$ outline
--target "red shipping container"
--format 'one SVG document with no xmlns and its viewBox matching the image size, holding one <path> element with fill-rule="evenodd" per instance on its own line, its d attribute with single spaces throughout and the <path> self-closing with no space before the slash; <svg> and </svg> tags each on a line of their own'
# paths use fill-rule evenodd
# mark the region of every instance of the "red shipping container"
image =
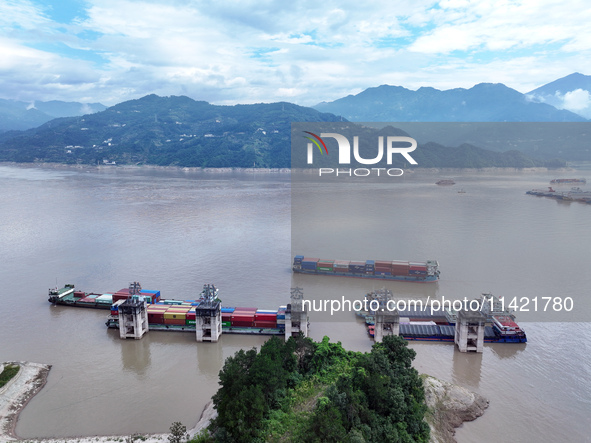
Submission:
<svg viewBox="0 0 591 443">
<path fill-rule="evenodd" d="M 253 326 L 253 322 L 251 321 L 232 321 L 231 324 L 231 326 L 240 327 L 251 327 Z"/>
<path fill-rule="evenodd" d="M 400 270 L 392 269 L 392 275 L 395 275 L 404 276 L 408 275 L 408 270 Z"/>
<path fill-rule="evenodd" d="M 236 315 L 236 314 L 231 317 L 231 321 L 250 321 L 250 322 L 254 321 L 254 315 Z"/>
<path fill-rule="evenodd" d="M 164 324 L 164 314 L 148 313 L 148 323 L 155 324 Z"/>
<path fill-rule="evenodd" d="M 390 267 L 392 262 L 388 261 L 377 261 L 376 259 L 375 263 L 375 267 L 381 266 Z"/>
<path fill-rule="evenodd" d="M 113 294 L 113 298 L 112 299 L 114 304 L 117 301 L 121 300 L 125 300 L 129 298 L 129 294 L 125 294 L 115 293 L 117 294 Z"/>
<path fill-rule="evenodd" d="M 88 303 L 95 303 L 96 301 L 97 300 L 93 297 L 86 297 L 78 300 L 81 302 Z"/>
<path fill-rule="evenodd" d="M 255 317 L 255 321 L 276 321 L 277 317 L 277 314 L 256 314 Z"/>
<path fill-rule="evenodd" d="M 184 319 L 170 319 L 164 318 L 164 324 L 171 325 L 184 325 L 186 324 L 186 320 Z"/>
<path fill-rule="evenodd" d="M 276 322 L 264 321 L 255 321 L 254 324 L 255 327 L 260 328 L 276 328 L 277 326 Z"/>
</svg>

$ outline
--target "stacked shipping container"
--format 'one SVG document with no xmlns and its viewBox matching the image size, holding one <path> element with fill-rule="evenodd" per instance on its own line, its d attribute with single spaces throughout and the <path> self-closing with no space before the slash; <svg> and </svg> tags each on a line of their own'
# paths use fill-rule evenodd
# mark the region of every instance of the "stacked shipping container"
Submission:
<svg viewBox="0 0 591 443">
<path fill-rule="evenodd" d="M 282 306 L 279 311 L 259 309 L 255 307 L 221 307 L 222 327 L 274 329 L 285 327 L 285 316 L 286 306 Z M 196 307 L 199 303 L 192 300 L 184 301 L 178 301 L 178 303 L 171 304 L 167 301 L 152 303 L 147 306 L 148 323 L 158 325 L 195 326 L 196 322 Z M 118 316 L 118 308 L 125 300 L 125 298 L 117 301 L 111 306 L 111 315 Z"/>
<path fill-rule="evenodd" d="M 324 273 L 328 273 L 332 272 L 337 273 L 364 274 L 383 276 L 397 276 L 428 277 L 428 271 L 427 263 L 412 262 L 395 260 L 391 261 L 373 260 L 359 261 L 331 260 L 312 258 L 299 255 L 294 257 L 294 266 L 298 266 L 305 271 L 318 271 Z"/>
</svg>

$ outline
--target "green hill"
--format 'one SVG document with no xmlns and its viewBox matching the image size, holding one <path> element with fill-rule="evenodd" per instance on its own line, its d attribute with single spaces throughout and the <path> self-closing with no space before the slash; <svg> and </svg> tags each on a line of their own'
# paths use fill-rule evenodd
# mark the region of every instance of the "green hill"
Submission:
<svg viewBox="0 0 591 443">
<path fill-rule="evenodd" d="M 37 128 L 18 133 L 4 133 L 0 139 L 0 161 L 32 162 L 39 161 L 72 164 L 95 164 L 99 163 L 171 165 L 192 167 L 290 167 L 290 124 L 295 121 L 336 121 L 339 117 L 289 103 L 255 104 L 250 105 L 218 106 L 181 96 L 162 97 L 149 95 L 140 99 L 124 102 L 98 113 L 81 117 L 55 119 Z"/>
<path fill-rule="evenodd" d="M 67 164 L 146 164 L 164 166 L 197 167 L 248 167 L 289 168 L 292 164 L 299 165 L 304 159 L 291 158 L 292 122 L 305 122 L 306 129 L 318 127 L 320 132 L 326 132 L 330 128 L 349 137 L 360 136 L 360 151 L 366 159 L 374 157 L 376 135 L 408 134 L 402 130 L 391 126 L 378 130 L 343 121 L 340 117 L 286 102 L 266 104 L 219 106 L 181 96 L 162 97 L 149 95 L 140 99 L 124 102 L 98 113 L 78 117 L 56 118 L 36 128 L 21 132 L 13 131 L 0 134 L 0 161 L 29 162 L 53 162 Z M 430 142 L 422 141 L 413 155 L 420 167 L 455 168 L 509 167 L 518 168 L 538 166 L 561 167 L 565 162 L 548 159 L 535 160 L 518 151 L 494 152 L 477 147 L 480 143 L 463 143 L 456 147 L 446 147 L 435 131 Z M 401 156 L 397 156 L 395 167 L 407 167 Z M 335 160 L 331 157 L 320 160 L 318 167 L 323 162 Z"/>
</svg>

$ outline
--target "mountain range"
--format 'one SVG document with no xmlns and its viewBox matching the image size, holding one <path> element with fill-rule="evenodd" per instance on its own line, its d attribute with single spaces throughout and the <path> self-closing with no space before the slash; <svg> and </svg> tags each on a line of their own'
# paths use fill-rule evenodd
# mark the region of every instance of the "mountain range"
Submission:
<svg viewBox="0 0 591 443">
<path fill-rule="evenodd" d="M 55 118 L 63 117 L 80 116 L 105 110 L 107 107 L 99 103 L 87 103 L 56 101 L 43 101 L 27 102 L 12 100 L 0 99 L 0 132 L 12 130 L 24 130 L 36 127 Z"/>
<path fill-rule="evenodd" d="M 35 161 L 93 164 L 145 164 L 211 167 L 290 167 L 290 126 L 292 122 L 397 121 L 396 127 L 413 135 L 429 154 L 421 164 L 437 166 L 441 149 L 456 146 L 469 151 L 470 163 L 463 162 L 463 167 L 508 166 L 512 160 L 515 168 L 527 165 L 559 165 L 555 158 L 589 161 L 591 157 L 587 140 L 587 120 L 582 116 L 543 102 L 544 97 L 568 96 L 571 91 L 580 98 L 587 94 L 591 77 L 576 73 L 524 94 L 500 84 L 479 84 L 469 89 L 458 88 L 445 91 L 424 87 L 414 91 L 398 86 L 384 85 L 310 108 L 286 102 L 266 104 L 219 106 L 185 97 L 160 97 L 153 94 L 106 108 L 102 105 L 65 102 L 42 102 L 28 103 L 0 99 L 0 129 L 11 129 L 0 134 L 0 161 L 30 162 Z M 519 150 L 524 157 L 511 154 L 503 158 L 487 154 L 485 150 L 500 152 Z M 18 125 L 31 125 L 41 121 L 45 123 L 23 131 L 16 131 Z M 492 122 L 539 122 L 508 126 Z M 560 131 L 566 127 L 555 122 L 569 122 L 567 133 Z M 453 160 L 454 167 L 462 167 L 462 162 Z"/>
<path fill-rule="evenodd" d="M 587 121 L 584 117 L 563 109 L 557 109 L 552 105 L 532 100 L 527 96 L 502 84 L 481 83 L 469 89 L 458 88 L 443 91 L 428 87 L 422 87 L 415 91 L 399 86 L 384 85 L 367 89 L 356 95 L 350 95 L 331 102 L 318 103 L 314 108 L 322 112 L 330 112 L 342 116 L 351 121 L 364 122 L 569 122 Z"/>
<path fill-rule="evenodd" d="M 0 135 L 0 161 L 30 162 L 35 161 L 93 164 L 99 163 L 172 165 L 190 167 L 254 167 L 290 167 L 290 136 L 291 122 L 301 121 L 324 122 L 340 120 L 337 116 L 289 103 L 281 103 L 223 106 L 219 106 L 181 96 L 162 97 L 149 95 L 140 99 L 123 102 L 100 112 L 76 118 L 58 118 L 33 129 L 18 133 L 12 132 Z"/>
<path fill-rule="evenodd" d="M 588 119 L 591 119 L 591 76 L 584 75 L 580 73 L 574 73 L 554 81 L 528 92 L 526 95 L 529 99 L 537 102 L 549 104 L 559 109 L 568 109 Z"/>
</svg>

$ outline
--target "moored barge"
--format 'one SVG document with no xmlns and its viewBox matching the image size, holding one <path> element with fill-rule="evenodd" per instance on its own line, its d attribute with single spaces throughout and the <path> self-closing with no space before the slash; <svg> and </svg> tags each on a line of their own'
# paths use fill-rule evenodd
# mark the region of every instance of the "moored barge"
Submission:
<svg viewBox="0 0 591 443">
<path fill-rule="evenodd" d="M 437 260 L 429 260 L 425 262 L 413 262 L 396 260 L 390 261 L 376 260 L 356 261 L 312 258 L 301 255 L 296 255 L 293 261 L 292 270 L 296 273 L 315 275 L 322 275 L 390 280 L 413 282 L 437 282 L 440 274 L 439 267 Z"/>
</svg>

